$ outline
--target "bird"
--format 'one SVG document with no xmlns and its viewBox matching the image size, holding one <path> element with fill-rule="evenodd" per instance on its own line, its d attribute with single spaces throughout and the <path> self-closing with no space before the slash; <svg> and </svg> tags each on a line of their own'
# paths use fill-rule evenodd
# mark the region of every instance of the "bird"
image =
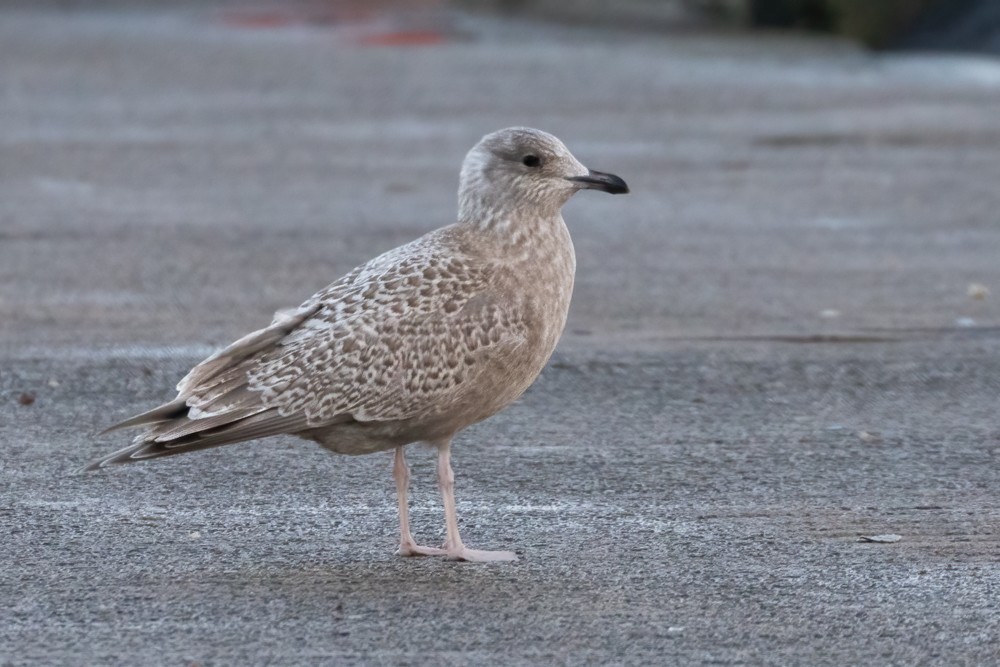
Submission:
<svg viewBox="0 0 1000 667">
<path fill-rule="evenodd" d="M 401 556 L 440 556 L 450 560 L 480 562 L 517 560 L 514 552 L 468 549 L 459 533 L 450 456 L 453 437 L 466 427 L 492 416 L 521 396 L 544 369 L 565 327 L 577 264 L 570 234 L 561 214 L 562 206 L 580 189 L 628 194 L 627 182 L 615 175 L 586 168 L 556 136 L 533 128 L 511 127 L 485 135 L 467 154 L 460 170 L 457 220 L 360 265 L 295 308 L 278 311 L 269 325 L 242 337 L 194 366 L 177 384 L 175 399 L 106 429 L 143 428 L 129 446 L 89 464 L 87 471 L 288 433 L 315 442 L 333 453 L 354 455 L 392 451 L 401 538 L 396 553 Z M 418 546 L 411 532 L 408 513 L 409 469 L 403 449 L 418 441 L 437 448 L 437 477 L 445 513 L 445 541 L 441 547 Z"/>
</svg>

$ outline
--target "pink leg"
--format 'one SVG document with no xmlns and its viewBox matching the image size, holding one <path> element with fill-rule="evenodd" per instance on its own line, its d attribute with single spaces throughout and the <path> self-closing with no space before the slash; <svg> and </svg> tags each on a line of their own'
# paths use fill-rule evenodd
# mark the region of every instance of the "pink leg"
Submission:
<svg viewBox="0 0 1000 667">
<path fill-rule="evenodd" d="M 428 547 L 423 547 L 416 544 L 410 531 L 408 512 L 408 501 L 407 497 L 409 481 L 409 469 L 405 459 L 404 446 L 396 448 L 394 455 L 393 475 L 396 483 L 399 510 L 400 530 L 400 544 L 396 554 L 402 556 L 415 556 L 446 555 L 443 549 Z"/>
<path fill-rule="evenodd" d="M 445 513 L 447 535 L 444 549 L 448 559 L 480 562 L 499 561 L 513 561 L 517 559 L 516 555 L 512 552 L 504 551 L 484 551 L 468 549 L 464 546 L 459 533 L 454 495 L 454 477 L 450 462 L 450 440 L 438 443 L 439 453 L 437 470 L 439 483 L 441 489 Z"/>
</svg>

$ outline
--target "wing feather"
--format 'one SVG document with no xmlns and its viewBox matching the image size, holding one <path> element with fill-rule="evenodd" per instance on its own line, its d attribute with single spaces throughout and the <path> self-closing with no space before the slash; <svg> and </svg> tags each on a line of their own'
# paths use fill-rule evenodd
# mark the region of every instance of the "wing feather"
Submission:
<svg viewBox="0 0 1000 667">
<path fill-rule="evenodd" d="M 221 445 L 281 433 L 293 433 L 350 421 L 392 421 L 416 417 L 436 409 L 461 392 L 461 386 L 488 352 L 522 345 L 527 329 L 517 310 L 491 293 L 492 269 L 488 263 L 468 260 L 440 241 L 440 231 L 374 259 L 310 298 L 296 310 L 278 312 L 269 326 L 243 337 L 195 366 L 177 385 L 178 398 L 165 405 L 121 423 L 118 427 L 150 425 L 131 446 L 95 463 L 96 467 Z"/>
</svg>

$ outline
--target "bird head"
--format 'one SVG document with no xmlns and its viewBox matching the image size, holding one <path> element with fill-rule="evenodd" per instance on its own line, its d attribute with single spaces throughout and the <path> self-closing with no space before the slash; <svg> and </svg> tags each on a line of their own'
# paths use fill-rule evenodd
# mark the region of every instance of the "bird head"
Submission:
<svg viewBox="0 0 1000 667">
<path fill-rule="evenodd" d="M 579 162 L 557 137 L 539 130 L 521 127 L 513 127 L 487 134 L 468 152 L 462 167 L 459 192 L 459 219 L 476 222 L 498 217 L 526 214 L 537 216 L 555 215 L 574 193 L 585 188 L 616 194 L 629 193 L 628 185 L 618 176 L 589 169 Z"/>
</svg>

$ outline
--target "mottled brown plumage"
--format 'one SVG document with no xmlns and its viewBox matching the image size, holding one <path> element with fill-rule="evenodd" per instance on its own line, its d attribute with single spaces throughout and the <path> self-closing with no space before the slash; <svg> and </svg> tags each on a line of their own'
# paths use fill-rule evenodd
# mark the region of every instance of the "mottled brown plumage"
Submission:
<svg viewBox="0 0 1000 667">
<path fill-rule="evenodd" d="M 628 190 L 619 178 L 585 169 L 555 137 L 533 129 L 510 128 L 486 136 L 465 158 L 459 194 L 459 221 L 373 259 L 321 291 L 295 309 L 279 312 L 268 327 L 248 335 L 194 367 L 179 383 L 175 400 L 112 428 L 146 426 L 129 447 L 91 464 L 92 468 L 153 458 L 285 433 L 306 437 L 339 454 L 362 454 L 395 448 L 402 528 L 400 554 L 442 554 L 465 560 L 511 559 L 510 552 L 478 552 L 464 548 L 458 534 L 450 488 L 449 446 L 454 433 L 499 411 L 524 392 L 547 362 L 565 325 L 576 269 L 572 243 L 559 209 L 581 187 L 622 193 Z M 448 517 L 448 540 L 443 550 L 417 547 L 409 535 L 405 503 L 407 473 L 402 447 L 417 440 L 440 447 L 439 473 Z"/>
</svg>

